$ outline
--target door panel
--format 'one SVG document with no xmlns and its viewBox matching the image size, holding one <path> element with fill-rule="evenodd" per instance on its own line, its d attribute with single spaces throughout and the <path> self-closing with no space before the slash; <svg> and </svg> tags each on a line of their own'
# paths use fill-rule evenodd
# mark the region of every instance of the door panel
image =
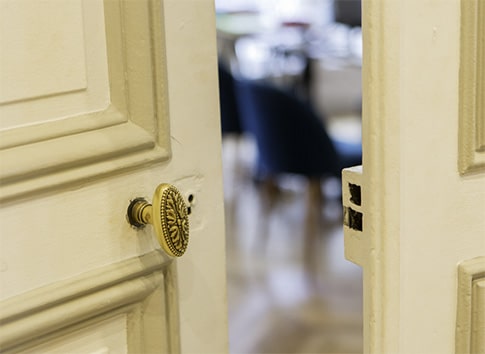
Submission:
<svg viewBox="0 0 485 354">
<path fill-rule="evenodd" d="M 127 345 L 126 330 L 123 329 L 126 327 L 126 315 L 115 315 L 102 321 L 101 319 L 97 324 L 92 324 L 86 328 L 75 330 L 71 333 L 65 334 L 61 337 L 53 339 L 49 342 L 35 346 L 29 349 L 21 351 L 26 354 L 47 353 L 57 354 L 74 353 L 99 354 L 122 353 L 127 353 Z"/>
<path fill-rule="evenodd" d="M 1 78 L 1 83 L 16 82 L 14 86 L 2 87 L 0 102 L 4 103 L 29 100 L 50 95 L 58 96 L 75 91 L 86 91 L 87 85 L 86 54 L 84 44 L 85 37 L 82 1 L 72 1 L 64 3 L 40 2 L 33 4 L 26 2 L 3 1 L 0 18 L 2 25 L 2 47 L 10 49 L 2 53 Z M 36 117 L 31 115 L 9 116 L 15 124 L 21 125 L 31 123 L 20 119 L 31 119 Z M 102 55 L 97 66 L 106 67 L 106 61 Z M 103 14 L 99 11 L 88 11 L 84 15 Z M 49 45 L 50 51 L 46 53 L 44 47 Z M 105 40 L 101 37 L 101 43 L 105 45 Z M 75 114 L 79 108 L 73 107 Z M 48 118 L 56 118 L 51 113 Z M 93 3 L 98 7 L 102 3 Z M 97 32 L 90 32 L 94 37 Z M 103 18 L 98 15 L 98 20 Z M 57 21 L 51 21 L 57 17 Z M 89 81 L 94 78 L 90 76 Z"/>
<path fill-rule="evenodd" d="M 56 185 L 69 186 L 97 176 L 165 160 L 169 157 L 167 93 L 165 76 L 163 31 L 161 20 L 161 8 L 157 3 L 112 1 L 102 2 L 84 1 L 83 23 L 77 25 L 74 29 L 61 27 L 46 33 L 37 30 L 35 20 L 27 26 L 18 21 L 29 35 L 39 34 L 39 38 L 13 38 L 21 43 L 26 43 L 21 54 L 13 50 L 11 62 L 13 66 L 15 56 L 28 57 L 31 70 L 37 72 L 44 63 L 55 62 L 40 77 L 32 76 L 20 68 L 16 69 L 19 77 L 5 75 L 2 90 L 7 95 L 13 92 L 18 96 L 15 101 L 2 104 L 0 113 L 6 129 L 1 134 L 3 149 L 0 154 L 3 168 L 1 178 L 3 189 L 2 200 L 7 201 L 39 193 Z M 59 32 L 65 37 L 91 26 L 97 28 L 103 42 L 86 40 L 66 48 L 62 46 L 52 53 L 49 46 L 39 48 L 28 46 L 26 42 L 43 42 L 45 37 L 60 37 Z M 4 17 L 25 19 L 27 11 L 43 11 L 52 13 L 56 2 L 43 2 L 38 6 L 12 6 L 11 2 L 2 2 Z M 88 73 L 84 87 L 79 87 L 70 92 L 60 88 L 64 86 L 76 85 L 69 76 L 46 78 L 60 66 L 64 66 L 83 77 Z M 72 47 L 77 48 L 86 63 L 69 65 L 73 51 Z M 103 97 L 102 110 L 96 110 L 97 104 L 90 102 L 90 96 Z M 36 97 L 30 97 L 29 88 L 35 86 L 29 82 L 37 83 Z M 57 84 L 60 85 L 57 95 L 50 86 Z M 85 69 L 96 65 L 102 68 L 97 71 Z M 10 52 L 10 42 L 5 41 L 5 51 Z M 65 16 L 52 17 L 52 22 Z M 57 112 L 59 108 L 73 111 Z M 82 91 L 83 97 L 72 97 L 79 96 L 77 91 Z M 64 64 L 58 66 L 59 56 Z M 78 106 L 71 98 L 82 103 Z M 81 171 L 73 172 L 73 166 Z M 18 117 L 29 117 L 20 121 Z"/>
<path fill-rule="evenodd" d="M 2 27 L 1 51 L 15 70 L 2 73 L 0 116 L 3 125 L 0 134 L 0 322 L 2 326 L 0 345 L 1 351 L 61 351 L 76 347 L 85 353 L 200 352 L 214 353 L 227 351 L 223 214 L 214 9 L 211 1 L 108 0 L 104 1 L 78 0 L 56 8 L 57 1 L 22 1 L 1 3 L 2 16 L 20 32 L 12 36 Z M 179 189 L 187 204 L 191 195 L 190 238 L 188 250 L 182 258 L 174 259 L 165 254 L 157 243 L 153 228 L 133 229 L 126 220 L 127 206 L 135 197 L 150 199 L 159 183 L 172 183 Z M 42 41 L 44 45 L 27 46 L 27 39 Z M 35 28 L 45 22 L 48 13 L 51 26 L 41 29 Z M 26 61 L 30 69 L 23 71 L 17 69 Z M 20 53 L 28 58 L 15 62 Z"/>
<path fill-rule="evenodd" d="M 175 304 L 170 298 L 172 289 L 166 288 L 174 285 L 165 279 L 165 273 L 170 271 L 160 252 L 154 251 L 141 257 L 137 257 L 91 271 L 64 281 L 57 282 L 9 299 L 3 302 L 2 317 L 2 350 L 8 352 L 11 347 L 16 351 L 35 345 L 31 350 L 65 350 L 73 345 L 73 340 L 77 342 L 76 352 L 94 352 L 104 348 L 105 352 L 117 353 L 121 351 L 137 353 L 152 352 L 177 352 L 177 341 L 170 341 L 168 327 L 178 325 L 170 322 L 177 318 L 170 313 L 177 307 L 166 307 Z M 100 333 L 109 334 L 101 337 Z"/>
<path fill-rule="evenodd" d="M 369 353 L 455 353 L 458 304 L 462 302 L 457 288 L 459 263 L 476 258 L 482 263 L 485 252 L 485 181 L 478 135 L 484 115 L 460 117 L 465 98 L 468 112 L 475 112 L 484 104 L 477 92 L 472 98 L 463 91 L 468 82 L 460 81 L 460 72 L 470 73 L 462 59 L 471 55 L 480 72 L 485 66 L 477 48 L 483 48 L 483 41 L 474 26 L 471 33 L 465 12 L 478 16 L 475 24 L 484 22 L 483 13 L 473 11 L 481 1 L 455 0 L 440 1 L 403 0 L 399 1 L 363 1 L 363 30 L 364 46 L 363 69 L 363 171 L 350 170 L 345 173 L 362 188 L 362 230 L 357 232 L 346 227 L 346 254 L 363 266 L 364 274 L 364 352 Z M 460 162 L 463 144 L 473 148 L 474 161 L 468 160 L 465 172 Z M 483 87 L 484 77 L 477 76 L 471 84 Z M 476 132 L 463 141 L 463 128 Z M 465 44 L 472 37 L 479 42 Z"/>
</svg>

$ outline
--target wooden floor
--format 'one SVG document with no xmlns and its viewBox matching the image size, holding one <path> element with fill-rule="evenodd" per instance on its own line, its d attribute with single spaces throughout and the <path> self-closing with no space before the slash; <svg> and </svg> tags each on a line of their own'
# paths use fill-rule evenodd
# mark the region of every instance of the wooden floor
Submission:
<svg viewBox="0 0 485 354">
<path fill-rule="evenodd" d="M 338 179 L 324 182 L 325 203 L 320 212 L 315 233 L 305 235 L 305 216 L 307 206 L 305 202 L 306 181 L 293 177 L 279 181 L 279 192 L 276 203 L 269 207 L 259 187 L 252 183 L 250 169 L 254 149 L 250 143 L 225 137 L 223 149 L 227 242 L 227 260 L 230 348 L 232 354 L 243 353 L 362 353 L 362 277 L 360 268 L 344 259 L 341 206 L 339 193 L 340 185 Z"/>
</svg>

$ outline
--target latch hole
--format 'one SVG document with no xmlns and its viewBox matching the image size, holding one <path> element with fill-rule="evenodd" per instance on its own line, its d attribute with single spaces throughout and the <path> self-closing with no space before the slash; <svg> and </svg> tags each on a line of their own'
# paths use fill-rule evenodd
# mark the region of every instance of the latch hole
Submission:
<svg viewBox="0 0 485 354">
<path fill-rule="evenodd" d="M 355 184 L 349 183 L 350 199 L 351 202 L 358 206 L 361 206 L 361 186 Z"/>
<path fill-rule="evenodd" d="M 345 225 L 352 229 L 359 231 L 363 231 L 363 214 L 360 212 L 356 211 L 349 207 L 344 207 L 344 225 Z"/>
</svg>

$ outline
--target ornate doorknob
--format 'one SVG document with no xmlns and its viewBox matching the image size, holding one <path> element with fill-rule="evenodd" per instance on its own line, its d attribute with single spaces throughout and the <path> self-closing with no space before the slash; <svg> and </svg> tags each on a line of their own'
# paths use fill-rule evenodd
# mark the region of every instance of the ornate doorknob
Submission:
<svg viewBox="0 0 485 354">
<path fill-rule="evenodd" d="M 189 230 L 188 209 L 180 192 L 173 185 L 167 184 L 160 184 L 155 191 L 151 204 L 143 198 L 137 198 L 130 203 L 127 212 L 127 217 L 130 224 L 136 228 L 143 228 L 147 224 L 152 224 L 155 230 L 158 241 L 163 250 L 169 255 L 175 257 L 181 257 L 186 251 L 189 239 Z"/>
</svg>

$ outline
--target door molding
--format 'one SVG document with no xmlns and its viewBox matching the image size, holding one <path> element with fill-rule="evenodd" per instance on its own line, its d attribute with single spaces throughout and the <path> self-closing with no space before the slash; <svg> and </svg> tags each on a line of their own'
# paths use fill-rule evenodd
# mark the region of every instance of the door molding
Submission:
<svg viewBox="0 0 485 354">
<path fill-rule="evenodd" d="M 104 15 L 109 88 L 109 105 L 103 110 L 28 126 L 11 128 L 0 132 L 0 160 L 2 164 L 0 171 L 0 202 L 10 202 L 65 187 L 87 182 L 96 178 L 167 160 L 171 156 L 169 126 L 163 18 L 162 7 L 160 1 L 143 0 L 139 1 L 120 0 L 114 1 L 105 0 L 104 5 Z M 23 105 L 28 108 L 35 101 L 51 99 L 53 96 L 41 96 L 34 99 L 29 98 L 3 104 L 4 113 L 11 112 L 12 106 Z M 62 92 L 58 95 L 76 94 L 71 92 Z M 89 21 L 85 19 L 84 27 L 89 25 Z M 86 57 L 91 54 L 84 48 Z M 84 6 L 90 2 L 84 0 Z M 88 79 L 87 90 L 90 84 Z"/>
<path fill-rule="evenodd" d="M 478 343 L 482 334 L 478 327 L 478 323 L 474 323 L 474 316 L 478 317 L 483 312 L 478 309 L 478 304 L 473 304 L 478 298 L 479 294 L 474 290 L 474 286 L 480 281 L 485 281 L 485 255 L 461 262 L 458 267 L 458 284 L 456 325 L 455 334 L 455 352 L 459 354 L 474 353 L 479 353 L 477 342 Z"/>
<path fill-rule="evenodd" d="M 459 171 L 463 174 L 479 170 L 485 171 L 485 74 L 485 22 L 485 5 L 483 1 L 477 0 L 461 0 L 461 7 L 460 69 L 459 118 Z"/>
<path fill-rule="evenodd" d="M 178 344 L 174 328 L 178 328 L 178 316 L 177 309 L 166 305 L 175 301 L 172 288 L 163 285 L 175 281 L 173 269 L 176 263 L 171 262 L 159 251 L 154 251 L 143 256 L 133 258 L 92 271 L 73 278 L 46 286 L 0 302 L 0 323 L 2 327 L 2 334 L 0 338 L 0 348 L 2 352 L 17 351 L 31 347 L 47 340 L 51 340 L 85 327 L 93 322 L 99 322 L 107 318 L 123 314 L 127 319 L 128 332 L 134 334 L 127 345 L 135 352 L 147 352 L 140 347 L 141 343 L 156 342 L 157 348 L 166 348 L 168 352 L 177 352 Z M 152 293 L 166 300 L 164 301 L 150 301 Z M 145 333 L 142 325 L 151 325 L 150 330 Z M 157 333 L 156 338 L 145 338 L 151 333 Z M 144 316 L 137 316 L 137 311 L 143 311 Z M 154 331 L 153 326 L 160 326 L 160 331 Z M 158 316 L 149 316 L 150 312 Z M 145 324 L 141 321 L 151 321 Z M 137 336 L 142 336 L 143 340 Z"/>
</svg>

